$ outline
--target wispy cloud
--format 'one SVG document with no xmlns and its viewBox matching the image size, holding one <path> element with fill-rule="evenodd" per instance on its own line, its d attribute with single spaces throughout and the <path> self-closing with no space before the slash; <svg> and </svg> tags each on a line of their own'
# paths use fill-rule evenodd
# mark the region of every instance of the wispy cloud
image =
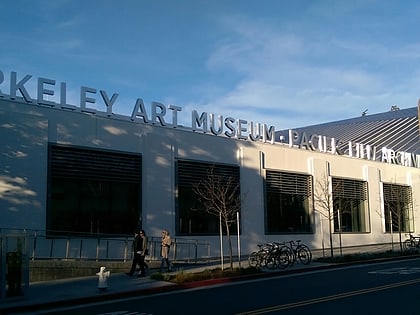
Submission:
<svg viewBox="0 0 420 315">
<path fill-rule="evenodd" d="M 207 65 L 210 71 L 233 72 L 238 76 L 236 83 L 229 91 L 210 100 L 203 106 L 222 111 L 234 112 L 234 114 L 268 121 L 275 125 L 290 126 L 302 125 L 306 122 L 323 122 L 336 117 L 347 118 L 357 116 L 369 105 L 386 106 L 392 101 L 389 97 L 393 90 L 387 77 L 381 71 L 381 63 L 406 57 L 418 58 L 416 52 L 409 53 L 404 49 L 391 49 L 379 43 L 371 44 L 361 41 L 343 39 L 326 41 L 321 44 L 307 34 L 286 33 L 268 24 L 261 24 L 247 19 L 234 17 L 229 19 L 225 36 L 219 47 L 213 51 L 208 60 Z M 346 55 L 352 58 L 352 62 L 345 62 Z M 389 109 L 383 106 L 383 110 Z"/>
<path fill-rule="evenodd" d="M 44 0 L 45 10 L 34 10 L 40 6 L 33 4 L 23 8 L 17 4 L 0 4 L 3 11 L 14 12 L 16 16 L 5 16 L 2 23 L 22 22 L 12 28 L 0 28 L 0 34 L 8 45 L 3 45 L 0 71 L 9 69 L 68 82 L 69 92 L 77 102 L 80 84 L 120 94 L 114 109 L 120 113 L 130 113 L 137 98 L 143 98 L 146 104 L 153 101 L 182 106 L 190 124 L 188 112 L 193 109 L 274 125 L 280 129 L 359 116 L 367 107 L 370 113 L 386 111 L 393 105 L 404 107 L 416 106 L 420 81 L 420 41 L 416 29 L 420 15 L 416 1 L 407 1 L 407 5 L 394 5 L 377 0 L 344 2 L 324 0 L 296 2 L 269 1 L 263 6 L 252 1 L 230 2 L 187 3 L 167 1 L 164 10 L 159 4 L 139 2 L 120 3 L 106 2 L 100 7 L 96 3 L 74 0 L 59 0 L 50 2 Z"/>
</svg>

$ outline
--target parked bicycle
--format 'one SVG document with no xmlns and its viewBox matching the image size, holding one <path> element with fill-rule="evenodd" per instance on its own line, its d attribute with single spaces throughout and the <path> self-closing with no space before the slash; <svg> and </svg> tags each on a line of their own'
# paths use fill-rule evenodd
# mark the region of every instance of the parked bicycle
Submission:
<svg viewBox="0 0 420 315">
<path fill-rule="evenodd" d="M 295 262 L 298 261 L 303 264 L 308 265 L 312 260 L 312 254 L 308 246 L 302 243 L 300 239 L 296 241 L 282 242 L 270 242 L 263 244 L 258 244 L 258 250 L 251 253 L 249 257 L 249 265 L 258 269 L 262 268 L 275 269 L 275 268 L 284 269 Z"/>
<path fill-rule="evenodd" d="M 274 261 L 273 267 L 283 269 L 287 268 L 291 263 L 292 261 L 292 253 L 290 249 L 285 243 L 273 242 L 274 246 L 274 253 L 273 257 Z"/>
<path fill-rule="evenodd" d="M 263 244 L 258 244 L 259 250 L 251 253 L 248 260 L 250 266 L 260 269 L 265 267 L 269 269 L 281 268 L 283 269 L 287 267 L 290 263 L 290 257 L 289 248 L 283 244 L 275 242 L 270 242 Z"/>
<path fill-rule="evenodd" d="M 292 252 L 292 260 L 291 264 L 297 261 L 305 265 L 309 264 L 312 260 L 312 255 L 311 251 L 308 246 L 302 243 L 301 244 L 301 240 L 292 241 L 294 240 L 287 242 L 287 243 L 290 248 Z"/>
<path fill-rule="evenodd" d="M 407 252 L 411 252 L 418 251 L 420 247 L 420 236 L 413 236 L 410 232 L 409 234 L 405 234 L 408 235 L 408 239 L 406 239 L 403 243 L 403 250 Z"/>
<path fill-rule="evenodd" d="M 266 265 L 267 258 L 270 254 L 271 250 L 271 246 L 268 244 L 257 244 L 258 250 L 251 253 L 248 259 L 249 264 L 252 268 L 253 267 L 260 269 Z"/>
</svg>

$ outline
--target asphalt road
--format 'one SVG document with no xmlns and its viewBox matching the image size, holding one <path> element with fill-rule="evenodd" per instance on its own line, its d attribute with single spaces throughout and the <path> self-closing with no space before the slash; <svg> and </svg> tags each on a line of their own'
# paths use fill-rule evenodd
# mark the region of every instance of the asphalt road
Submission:
<svg viewBox="0 0 420 315">
<path fill-rule="evenodd" d="M 79 305 L 69 308 L 45 312 L 41 314 L 83 314 L 120 315 L 151 314 L 155 315 L 166 314 L 199 315 L 214 314 L 239 314 L 244 315 L 267 314 L 338 314 L 342 315 L 351 314 L 379 314 L 383 315 L 392 314 L 416 315 L 420 314 L 420 259 L 406 260 L 360 265 L 265 278 L 203 287 L 134 298 L 117 300 L 88 305 Z"/>
</svg>

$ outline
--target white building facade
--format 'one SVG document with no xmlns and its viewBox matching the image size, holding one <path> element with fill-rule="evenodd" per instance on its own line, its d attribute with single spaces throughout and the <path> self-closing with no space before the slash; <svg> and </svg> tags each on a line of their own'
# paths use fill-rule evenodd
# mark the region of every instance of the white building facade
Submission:
<svg viewBox="0 0 420 315">
<path fill-rule="evenodd" d="M 364 145 L 365 154 L 342 155 L 334 149 L 334 139 L 314 135 L 298 142 L 286 143 L 276 141 L 273 128 L 247 121 L 195 112 L 191 114 L 192 126 L 184 127 L 177 124 L 181 108 L 154 103 L 149 106 L 137 99 L 131 116 L 114 115 L 112 107 L 114 100 L 103 91 L 87 88 L 81 88 L 80 105 L 68 105 L 64 99 L 64 87 L 51 80 L 39 78 L 36 97 L 25 88 L 25 82 L 12 73 L 10 89 L 0 88 L 0 124 L 1 144 L 0 193 L 1 229 L 34 230 L 43 231 L 51 238 L 62 235 L 79 236 L 99 235 L 116 236 L 131 235 L 134 228 L 141 227 L 151 236 L 159 236 L 162 229 L 168 229 L 174 237 L 202 240 L 212 244 L 212 256 L 219 256 L 219 219 L 200 210 L 192 188 L 194 183 L 213 169 L 234 178 L 240 185 L 241 206 L 239 223 L 241 251 L 246 254 L 255 249 L 257 244 L 270 241 L 284 241 L 300 239 L 314 249 L 329 248 L 330 224 L 334 247 L 363 245 L 398 242 L 398 231 L 417 233 L 420 226 L 419 204 L 416 196 L 420 196 L 420 170 L 417 157 L 379 148 L 376 153 L 378 159 L 369 156 Z M 101 98 L 104 102 L 103 110 L 94 108 Z M 234 237 L 236 232 L 235 222 L 232 226 Z M 326 205 L 323 201 L 330 199 L 331 203 Z"/>
</svg>

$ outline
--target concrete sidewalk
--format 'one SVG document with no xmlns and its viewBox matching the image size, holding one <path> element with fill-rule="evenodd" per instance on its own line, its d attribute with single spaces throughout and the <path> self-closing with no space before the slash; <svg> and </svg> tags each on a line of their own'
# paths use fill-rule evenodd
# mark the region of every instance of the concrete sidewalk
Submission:
<svg viewBox="0 0 420 315">
<path fill-rule="evenodd" d="M 223 282 L 223 279 L 215 279 L 208 281 L 201 281 L 194 284 L 180 285 L 171 282 L 154 280 L 149 276 L 158 270 L 149 270 L 147 277 L 130 277 L 124 273 L 111 274 L 108 280 L 108 288 L 105 290 L 98 290 L 98 276 L 93 276 L 43 282 L 31 283 L 28 289 L 22 297 L 13 297 L 7 298 L 0 303 L 0 314 L 10 314 L 22 312 L 32 312 L 36 313 L 37 310 L 59 307 L 63 307 L 80 303 L 98 302 L 111 299 L 128 297 L 169 291 L 184 288 L 215 284 Z M 187 272 L 198 272 L 207 269 L 213 269 L 221 266 L 218 264 L 200 264 L 198 265 L 191 265 L 181 269 Z M 302 269 L 308 269 L 317 268 L 328 264 L 316 263 L 312 263 L 305 266 L 298 263 L 282 272 L 295 272 Z M 248 267 L 248 261 L 241 262 L 242 267 Z M 278 269 L 271 271 L 280 273 Z M 235 268 L 239 264 L 235 262 Z"/>
<path fill-rule="evenodd" d="M 98 290 L 98 276 L 85 277 L 59 280 L 44 282 L 31 283 L 22 297 L 13 297 L 7 298 L 0 303 L 0 314 L 12 314 L 18 312 L 34 311 L 51 307 L 67 306 L 76 303 L 85 303 L 104 300 L 113 298 L 133 296 L 159 289 L 163 290 L 172 286 L 176 286 L 176 284 L 170 282 L 153 280 L 148 276 L 140 278 L 135 276 L 130 277 L 123 273 L 111 274 L 108 280 L 108 288 L 105 290 Z"/>
</svg>

